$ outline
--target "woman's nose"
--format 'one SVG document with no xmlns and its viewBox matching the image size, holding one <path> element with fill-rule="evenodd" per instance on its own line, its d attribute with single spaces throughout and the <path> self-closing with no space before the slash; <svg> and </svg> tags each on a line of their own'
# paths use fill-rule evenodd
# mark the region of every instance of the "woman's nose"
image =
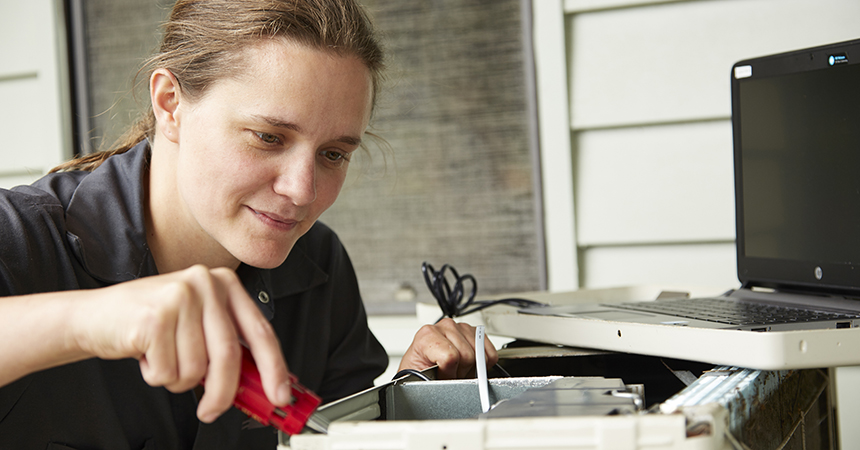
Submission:
<svg viewBox="0 0 860 450">
<path fill-rule="evenodd" d="M 316 172 L 315 155 L 309 156 L 296 154 L 297 152 L 291 155 L 284 163 L 274 184 L 274 189 L 277 194 L 287 197 L 297 206 L 304 206 L 312 203 L 316 198 Z"/>
</svg>

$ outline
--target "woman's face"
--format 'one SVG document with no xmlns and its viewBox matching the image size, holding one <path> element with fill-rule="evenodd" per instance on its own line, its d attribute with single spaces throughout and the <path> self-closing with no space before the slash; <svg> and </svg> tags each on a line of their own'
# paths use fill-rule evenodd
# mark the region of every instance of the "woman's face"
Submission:
<svg viewBox="0 0 860 450">
<path fill-rule="evenodd" d="M 314 49 L 282 40 L 271 40 L 262 42 L 245 50 L 244 66 L 231 77 L 221 79 L 209 88 L 201 99 L 180 105 L 176 115 L 179 133 L 176 177 L 179 197 L 186 210 L 185 216 L 216 243 L 238 260 L 255 267 L 272 268 L 283 262 L 295 243 L 336 199 L 344 181 L 352 153 L 358 148 L 371 114 L 372 92 L 370 72 L 360 60 Z"/>
</svg>

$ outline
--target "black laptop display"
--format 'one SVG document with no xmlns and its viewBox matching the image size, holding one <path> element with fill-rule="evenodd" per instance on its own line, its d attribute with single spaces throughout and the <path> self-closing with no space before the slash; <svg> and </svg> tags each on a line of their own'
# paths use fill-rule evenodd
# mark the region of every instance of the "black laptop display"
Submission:
<svg viewBox="0 0 860 450">
<path fill-rule="evenodd" d="M 732 68 L 733 122 L 736 171 L 738 275 L 743 286 L 764 286 L 786 290 L 810 288 L 860 296 L 860 44 L 860 40 L 739 62 Z"/>
</svg>

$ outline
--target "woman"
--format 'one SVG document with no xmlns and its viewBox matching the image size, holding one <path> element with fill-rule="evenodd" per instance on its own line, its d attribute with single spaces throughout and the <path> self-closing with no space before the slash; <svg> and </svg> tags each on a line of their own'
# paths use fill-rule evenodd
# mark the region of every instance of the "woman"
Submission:
<svg viewBox="0 0 860 450">
<path fill-rule="evenodd" d="M 266 395 L 278 406 L 289 402 L 288 378 L 290 371 L 328 402 L 370 386 L 388 359 L 368 328 L 351 263 L 333 232 L 315 221 L 337 198 L 353 153 L 360 147 L 380 84 L 382 55 L 366 15 L 358 5 L 342 0 L 180 0 L 173 8 L 159 53 L 148 62 L 151 110 L 117 150 L 70 162 L 36 183 L 0 193 L 0 295 L 0 381 L 0 448 L 275 448 L 275 432 L 255 425 L 231 406 L 238 384 L 241 340 L 248 345 L 260 369 Z M 463 376 L 474 369 L 475 351 L 472 327 L 447 321 L 420 329 L 400 368 L 422 369 L 438 363 L 442 376 Z M 485 350 L 492 365 L 497 357 L 490 343 Z M 191 391 L 206 377 L 205 393 Z"/>
</svg>

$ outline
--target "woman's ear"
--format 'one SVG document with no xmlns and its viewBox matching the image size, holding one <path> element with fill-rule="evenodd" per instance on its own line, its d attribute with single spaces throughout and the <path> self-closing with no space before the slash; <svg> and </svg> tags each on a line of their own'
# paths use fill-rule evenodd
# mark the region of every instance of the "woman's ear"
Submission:
<svg viewBox="0 0 860 450">
<path fill-rule="evenodd" d="M 156 121 L 156 132 L 161 134 L 171 142 L 178 143 L 179 137 L 179 122 L 177 113 L 180 101 L 180 87 L 178 81 L 175 77 L 169 70 L 161 68 L 154 71 L 150 78 L 150 93 L 152 108 Z"/>
</svg>

